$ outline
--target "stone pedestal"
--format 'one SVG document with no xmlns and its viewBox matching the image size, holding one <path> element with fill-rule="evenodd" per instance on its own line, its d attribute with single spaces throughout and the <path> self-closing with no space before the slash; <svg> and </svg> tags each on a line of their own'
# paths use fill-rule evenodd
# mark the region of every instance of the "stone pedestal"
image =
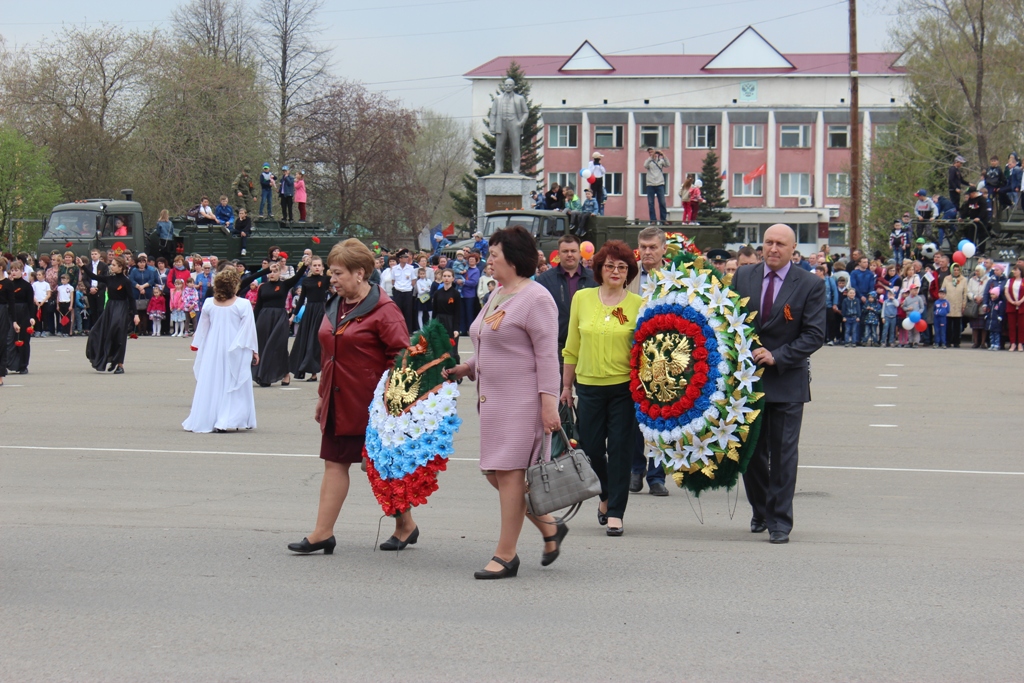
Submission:
<svg viewBox="0 0 1024 683">
<path fill-rule="evenodd" d="M 493 174 L 478 178 L 477 191 L 477 215 L 478 225 L 482 227 L 485 213 L 493 211 L 515 209 L 532 208 L 530 201 L 530 192 L 537 188 L 536 179 L 516 174 Z"/>
</svg>

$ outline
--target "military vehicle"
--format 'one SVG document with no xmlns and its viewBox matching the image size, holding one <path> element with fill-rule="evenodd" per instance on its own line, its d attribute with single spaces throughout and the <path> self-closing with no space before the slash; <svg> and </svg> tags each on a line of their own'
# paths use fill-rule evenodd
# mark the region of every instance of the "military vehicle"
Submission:
<svg viewBox="0 0 1024 683">
<path fill-rule="evenodd" d="M 155 229 L 156 220 L 146 223 L 141 204 L 132 200 L 132 190 L 123 190 L 124 200 L 96 198 L 61 204 L 55 207 L 45 222 L 42 236 L 38 243 L 38 253 L 48 253 L 53 250 L 70 251 L 81 256 L 87 256 L 91 249 L 140 252 L 154 256 L 172 257 L 176 253 L 214 255 L 228 259 L 239 259 L 256 268 L 271 246 L 277 246 L 283 251 L 298 256 L 306 248 L 325 258 L 334 244 L 344 237 L 335 230 L 327 230 L 322 223 L 294 222 L 290 223 L 274 220 L 256 220 L 247 244 L 247 256 L 240 255 L 240 238 L 220 225 L 197 225 L 194 220 L 184 216 L 171 218 L 174 229 L 174 243 L 161 248 Z"/>
<path fill-rule="evenodd" d="M 559 237 L 571 232 L 568 214 L 558 211 L 534 210 L 501 210 L 487 213 L 481 231 L 485 240 L 499 229 L 519 225 L 530 231 L 536 239 L 540 250 L 547 254 L 557 250 Z M 576 233 L 582 241 L 591 241 L 597 250 L 607 241 L 613 239 L 623 240 L 635 249 L 638 245 L 638 233 L 647 226 L 646 222 L 636 221 L 630 222 L 624 217 L 592 215 L 588 217 L 583 233 Z M 668 232 L 681 232 L 694 241 L 704 251 L 723 247 L 724 231 L 720 223 L 682 226 L 662 226 Z M 459 249 L 470 249 L 475 241 L 470 239 L 454 243 L 441 251 L 452 259 Z"/>
</svg>

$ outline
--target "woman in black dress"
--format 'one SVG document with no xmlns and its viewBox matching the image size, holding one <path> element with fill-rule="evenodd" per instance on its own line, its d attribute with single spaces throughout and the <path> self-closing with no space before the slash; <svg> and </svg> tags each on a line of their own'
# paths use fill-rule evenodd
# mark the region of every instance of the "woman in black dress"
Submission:
<svg viewBox="0 0 1024 683">
<path fill-rule="evenodd" d="M 107 302 L 102 312 L 93 324 L 87 341 L 86 354 L 93 368 L 100 372 L 104 371 L 122 374 L 128 335 L 132 328 L 138 325 L 140 320 L 135 310 L 135 304 L 131 293 L 133 288 L 126 274 L 127 266 L 125 260 L 118 256 L 113 258 L 109 264 L 109 275 L 99 275 L 91 272 L 91 262 L 78 258 L 78 264 L 87 279 L 99 281 L 106 286 Z"/>
<path fill-rule="evenodd" d="M 297 312 L 306 305 L 296 332 L 290 355 L 290 369 L 297 379 L 304 379 L 307 372 L 311 376 L 305 381 L 312 382 L 317 381 L 317 375 L 321 369 L 321 349 L 318 337 L 318 331 L 323 318 L 325 301 L 330 291 L 330 276 L 323 274 L 323 262 L 319 256 L 312 256 L 309 263 L 310 274 L 301 280 L 301 294 L 293 303 L 293 310 Z"/>
<path fill-rule="evenodd" d="M 8 284 L 5 288 L 7 292 L 8 311 L 13 333 L 8 332 L 3 335 L 3 343 L 8 346 L 7 351 L 6 367 L 13 373 L 27 374 L 30 357 L 30 344 L 36 322 L 34 315 L 37 309 L 34 302 L 33 291 L 29 282 L 23 279 L 25 267 L 23 261 L 15 260 L 10 265 Z M 8 343 L 9 338 L 13 340 Z"/>
<path fill-rule="evenodd" d="M 14 336 L 12 321 L 13 302 L 11 298 L 13 287 L 13 282 L 5 277 L 8 265 L 6 260 L 0 255 L 0 386 L 3 386 L 4 379 L 8 371 L 8 340 Z"/>
<path fill-rule="evenodd" d="M 288 349 L 289 325 L 285 304 L 289 290 L 301 280 L 306 270 L 306 263 L 302 264 L 294 276 L 286 280 L 280 280 L 279 271 L 281 265 L 276 262 L 271 265 L 267 281 L 260 286 L 254 313 L 256 317 L 256 324 L 259 348 L 259 364 L 254 367 L 254 380 L 263 388 L 281 380 L 282 386 L 288 386 L 290 381 Z"/>
</svg>

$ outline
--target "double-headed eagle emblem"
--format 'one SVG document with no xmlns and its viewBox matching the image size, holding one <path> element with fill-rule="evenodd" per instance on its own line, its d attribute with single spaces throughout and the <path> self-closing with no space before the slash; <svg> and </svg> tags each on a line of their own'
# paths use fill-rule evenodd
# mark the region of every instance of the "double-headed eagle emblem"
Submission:
<svg viewBox="0 0 1024 683">
<path fill-rule="evenodd" d="M 421 377 L 414 369 L 406 367 L 393 369 L 384 396 L 388 411 L 393 415 L 400 415 L 404 409 L 417 400 L 419 396 Z"/>
<path fill-rule="evenodd" d="M 662 403 L 674 401 L 685 388 L 688 381 L 681 375 L 689 365 L 691 357 L 691 344 L 690 339 L 678 333 L 664 332 L 649 338 L 643 342 L 639 366 L 639 377 L 649 399 L 656 400 Z"/>
</svg>

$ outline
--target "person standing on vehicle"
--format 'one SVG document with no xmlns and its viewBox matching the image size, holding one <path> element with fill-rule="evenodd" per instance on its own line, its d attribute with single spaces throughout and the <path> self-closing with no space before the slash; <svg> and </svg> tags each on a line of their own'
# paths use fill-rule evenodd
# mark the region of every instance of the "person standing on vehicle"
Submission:
<svg viewBox="0 0 1024 683">
<path fill-rule="evenodd" d="M 664 169 L 669 167 L 669 162 L 659 150 L 648 147 L 647 152 L 649 156 L 644 165 L 646 172 L 646 191 L 649 213 L 649 220 L 652 225 L 665 224 L 667 220 L 665 194 L 665 178 Z M 655 216 L 655 198 L 657 198 L 660 218 Z"/>
<path fill-rule="evenodd" d="M 258 215 L 259 218 L 267 217 L 272 217 L 272 191 L 276 184 L 276 177 L 271 172 L 269 164 L 264 163 L 260 177 L 261 196 Z"/>
<path fill-rule="evenodd" d="M 605 192 L 604 185 L 604 178 L 606 171 L 602 164 L 601 160 L 604 156 L 599 152 L 593 152 L 592 159 L 588 167 L 593 177 L 598 179 L 595 182 L 589 183 L 594 193 L 594 198 L 597 202 L 599 209 L 597 213 L 604 215 Z"/>
<path fill-rule="evenodd" d="M 248 213 L 251 213 L 251 208 L 250 201 L 255 201 L 253 181 L 249 175 L 251 169 L 246 164 L 241 172 L 235 179 L 232 185 L 232 189 L 234 198 L 234 204 L 236 215 L 243 209 Z"/>
<path fill-rule="evenodd" d="M 958 210 L 962 202 L 961 196 L 962 188 L 968 185 L 967 181 L 964 179 L 962 167 L 965 162 L 965 158 L 959 155 L 955 157 L 953 165 L 948 169 L 947 178 L 947 182 L 949 197 L 950 201 L 956 206 Z"/>
<path fill-rule="evenodd" d="M 289 166 L 282 166 L 283 176 L 280 183 L 279 196 L 282 212 L 282 220 L 289 222 L 293 221 L 293 204 L 295 192 L 295 186 L 294 177 L 290 175 Z"/>
</svg>

